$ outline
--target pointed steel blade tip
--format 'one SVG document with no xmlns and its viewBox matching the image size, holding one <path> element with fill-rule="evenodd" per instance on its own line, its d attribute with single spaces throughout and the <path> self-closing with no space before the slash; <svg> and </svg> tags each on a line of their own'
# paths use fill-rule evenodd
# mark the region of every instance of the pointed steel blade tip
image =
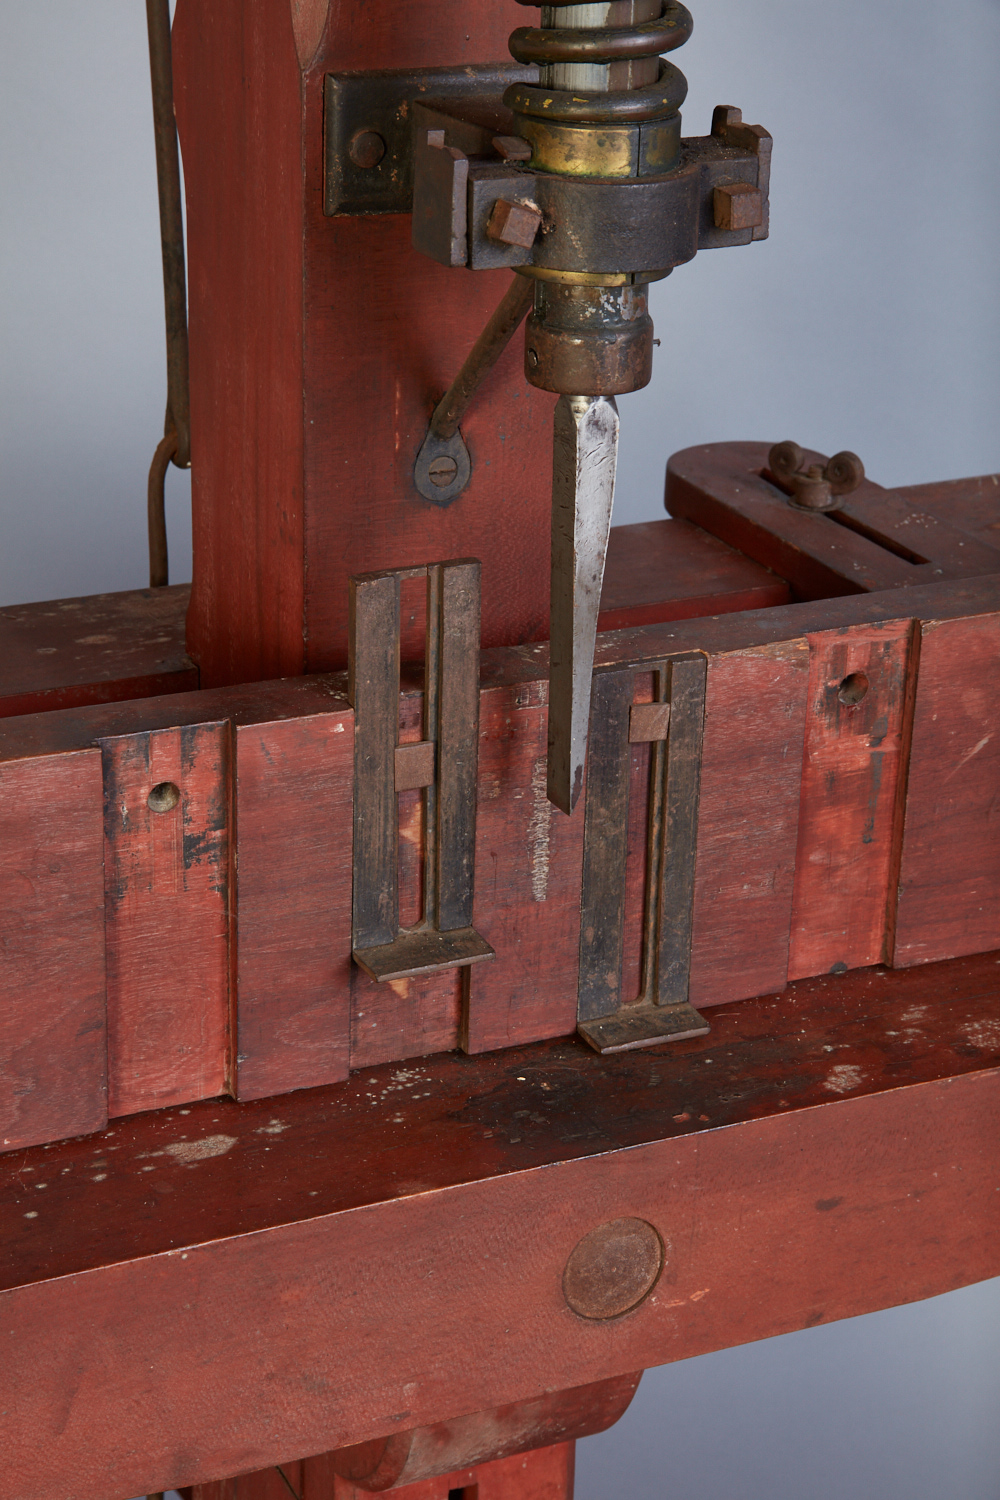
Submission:
<svg viewBox="0 0 1000 1500">
<path fill-rule="evenodd" d="M 557 403 L 554 420 L 548 765 L 547 792 L 549 800 L 566 815 L 572 814 L 582 791 L 587 744 L 594 652 L 614 492 L 619 417 L 613 398 L 563 395 Z"/>
</svg>

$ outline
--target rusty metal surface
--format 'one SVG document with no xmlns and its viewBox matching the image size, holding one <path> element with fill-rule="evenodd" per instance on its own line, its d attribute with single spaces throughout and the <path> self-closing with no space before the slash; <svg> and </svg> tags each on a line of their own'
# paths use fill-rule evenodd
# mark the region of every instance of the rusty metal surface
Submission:
<svg viewBox="0 0 1000 1500">
<path fill-rule="evenodd" d="M 431 418 L 430 431 L 438 440 L 447 440 L 455 434 L 473 396 L 487 374 L 492 369 L 531 307 L 533 296 L 532 284 L 521 277 L 514 277 L 507 291 L 465 360 L 448 390 L 438 403 Z"/>
<path fill-rule="evenodd" d="M 773 446 L 768 455 L 769 477 L 788 494 L 791 503 L 804 510 L 826 512 L 839 508 L 842 496 L 851 493 L 861 485 L 865 477 L 864 465 L 858 456 L 846 450 L 835 455 L 824 464 L 806 464 L 804 451 L 794 442 L 786 441 Z"/>
<path fill-rule="evenodd" d="M 414 485 L 423 498 L 441 506 L 449 504 L 463 492 L 471 476 L 471 460 L 458 426 L 476 392 L 507 346 L 532 304 L 533 288 L 530 282 L 516 276 L 465 360 L 448 390 L 435 407 L 427 434 L 417 455 L 414 468 Z"/>
<path fill-rule="evenodd" d="M 664 1268 L 664 1245 L 655 1228 L 643 1219 L 623 1218 L 600 1225 L 582 1238 L 570 1254 L 563 1276 L 563 1293 L 570 1308 L 581 1317 L 602 1321 L 619 1317 L 637 1307 L 653 1290 Z"/>
<path fill-rule="evenodd" d="M 324 121 L 325 139 L 324 212 L 328 215 L 347 215 L 409 212 L 413 195 L 412 104 L 416 101 L 438 101 L 471 96 L 497 99 L 513 81 L 534 78 L 535 69 L 516 64 L 492 63 L 472 66 L 342 72 L 326 76 Z"/>
<path fill-rule="evenodd" d="M 537 281 L 534 308 L 526 324 L 524 374 L 531 385 L 567 396 L 587 395 L 611 397 L 640 389 L 648 384 L 652 374 L 653 326 L 649 314 L 645 287 L 620 286 L 601 287 Z"/>
<path fill-rule="evenodd" d="M 169 0 L 146 0 L 165 306 L 167 370 L 167 400 L 163 439 L 156 450 L 149 473 L 147 503 L 151 587 L 164 587 L 169 581 L 163 491 L 166 470 L 170 462 L 183 469 L 191 465 L 189 375 L 185 254 L 178 141 L 174 115 Z"/>
</svg>

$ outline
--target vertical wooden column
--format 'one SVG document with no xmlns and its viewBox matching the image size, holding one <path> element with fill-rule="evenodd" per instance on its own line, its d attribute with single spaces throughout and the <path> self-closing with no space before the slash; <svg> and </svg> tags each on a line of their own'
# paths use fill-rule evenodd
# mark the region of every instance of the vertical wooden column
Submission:
<svg viewBox="0 0 1000 1500">
<path fill-rule="evenodd" d="M 432 411 L 509 283 L 509 271 L 471 273 L 441 267 L 411 249 L 409 214 L 327 218 L 323 212 L 323 82 L 328 71 L 441 66 L 508 59 L 508 33 L 525 18 L 514 0 L 496 6 L 448 0 L 407 10 L 391 0 L 337 7 L 324 0 L 178 0 L 174 34 L 174 77 L 185 172 L 189 256 L 194 578 L 187 637 L 205 686 L 343 666 L 347 655 L 348 578 L 354 574 L 466 555 L 483 560 L 483 643 L 497 646 L 546 636 L 551 397 L 525 385 L 520 339 L 506 351 L 462 422 L 474 469 L 467 491 L 444 508 L 418 496 L 411 472 Z"/>
</svg>

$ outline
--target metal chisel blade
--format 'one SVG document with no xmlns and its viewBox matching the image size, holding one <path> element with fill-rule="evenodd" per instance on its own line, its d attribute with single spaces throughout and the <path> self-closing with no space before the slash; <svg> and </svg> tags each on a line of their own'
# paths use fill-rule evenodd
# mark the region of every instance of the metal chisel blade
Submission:
<svg viewBox="0 0 1000 1500">
<path fill-rule="evenodd" d="M 619 428 L 618 410 L 612 397 L 562 396 L 556 405 L 554 426 L 547 794 L 550 800 L 566 814 L 571 814 L 581 793 L 586 752 L 595 643 L 613 501 Z"/>
</svg>

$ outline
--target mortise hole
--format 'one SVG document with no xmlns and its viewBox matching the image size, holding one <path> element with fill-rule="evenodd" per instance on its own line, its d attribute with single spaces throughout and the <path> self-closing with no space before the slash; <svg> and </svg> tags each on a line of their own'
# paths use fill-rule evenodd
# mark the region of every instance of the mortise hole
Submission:
<svg viewBox="0 0 1000 1500">
<path fill-rule="evenodd" d="M 841 682 L 838 694 L 839 699 L 842 703 L 851 706 L 859 704 L 867 695 L 869 688 L 869 681 L 864 673 L 858 672 L 849 675 Z"/>
<path fill-rule="evenodd" d="M 157 813 L 165 813 L 175 808 L 180 800 L 180 791 L 176 784 L 169 782 L 161 782 L 152 788 L 147 800 L 148 808 Z"/>
</svg>

